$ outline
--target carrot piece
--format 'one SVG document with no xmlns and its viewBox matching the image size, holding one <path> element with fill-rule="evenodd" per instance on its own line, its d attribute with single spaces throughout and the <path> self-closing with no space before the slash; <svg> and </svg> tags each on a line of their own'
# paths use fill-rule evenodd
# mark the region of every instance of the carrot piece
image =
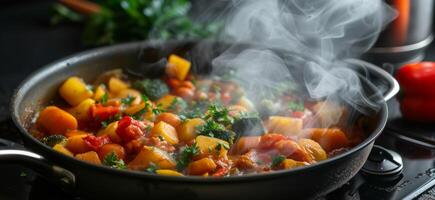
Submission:
<svg viewBox="0 0 435 200">
<path fill-rule="evenodd" d="M 112 143 L 110 143 L 102 146 L 98 151 L 99 158 L 102 160 L 109 154 L 113 152 L 117 157 L 119 159 L 125 159 L 125 152 L 124 148 L 120 145 Z"/>
<path fill-rule="evenodd" d="M 37 120 L 36 123 L 38 127 L 42 128 L 41 132 L 42 131 L 47 131 L 48 134 L 65 134 L 68 130 L 72 130 L 77 129 L 78 123 L 75 117 L 70 114 L 67 112 L 55 106 L 49 106 L 45 108 L 45 109 L 41 111 Z"/>
<path fill-rule="evenodd" d="M 67 138 L 78 135 L 85 135 L 90 134 L 90 133 L 78 130 L 70 130 L 68 131 L 64 134 Z"/>
<path fill-rule="evenodd" d="M 99 158 L 97 153 L 94 151 L 90 151 L 85 153 L 79 154 L 78 153 L 75 157 L 80 160 L 94 164 L 99 165 L 101 165 L 101 162 Z"/>
<path fill-rule="evenodd" d="M 84 153 L 89 151 L 92 149 L 86 143 L 83 138 L 89 135 L 87 134 L 85 135 L 76 135 L 68 138 L 67 142 L 65 146 L 66 148 L 75 154 Z"/>
<path fill-rule="evenodd" d="M 245 136 L 240 138 L 235 146 L 234 152 L 238 153 L 239 154 L 244 154 L 250 150 L 253 149 L 257 148 L 259 145 L 261 138 L 260 136 Z"/>
<path fill-rule="evenodd" d="M 155 123 L 160 123 L 158 122 L 163 121 L 169 124 L 175 128 L 177 128 L 181 123 L 181 121 L 179 117 L 175 114 L 167 112 L 165 112 L 160 114 L 156 117 L 154 124 Z"/>
<path fill-rule="evenodd" d="M 329 152 L 335 149 L 349 147 L 350 142 L 344 132 L 337 128 L 313 128 L 307 130 L 307 135 L 313 140 L 319 143 L 322 148 L 327 152 Z"/>
</svg>

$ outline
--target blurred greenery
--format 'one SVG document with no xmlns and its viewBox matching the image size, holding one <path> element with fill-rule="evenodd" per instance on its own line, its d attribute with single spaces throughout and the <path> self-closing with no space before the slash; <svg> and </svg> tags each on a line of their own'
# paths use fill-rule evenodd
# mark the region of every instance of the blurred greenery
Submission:
<svg viewBox="0 0 435 200">
<path fill-rule="evenodd" d="M 87 45 L 102 45 L 128 41 L 151 39 L 179 39 L 212 37 L 218 33 L 222 28 L 222 24 L 218 22 L 201 23 L 193 21 L 188 15 L 191 5 L 188 0 L 95 0 L 94 2 L 101 6 L 101 11 L 89 16 L 85 16 L 70 9 L 61 4 L 56 3 L 53 7 L 54 12 L 51 20 L 52 24 L 58 24 L 64 22 L 84 23 L 85 27 L 83 33 L 83 42 Z"/>
</svg>

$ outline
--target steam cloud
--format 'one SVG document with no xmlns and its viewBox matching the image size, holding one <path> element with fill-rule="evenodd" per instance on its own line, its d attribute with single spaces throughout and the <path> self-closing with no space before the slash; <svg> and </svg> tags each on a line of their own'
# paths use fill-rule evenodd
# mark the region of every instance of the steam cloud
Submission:
<svg viewBox="0 0 435 200">
<path fill-rule="evenodd" d="M 373 45 L 384 26 L 395 18 L 395 11 L 381 0 L 248 0 L 246 1 L 234 1 L 232 11 L 226 23 L 222 39 L 239 43 L 247 43 L 254 44 L 258 46 L 235 53 L 231 48 L 213 60 L 214 71 L 219 74 L 222 69 L 230 67 L 236 69 L 235 78 L 241 85 L 247 89 L 247 95 L 252 99 L 258 99 L 258 94 L 272 90 L 285 81 L 297 81 L 304 84 L 310 97 L 316 99 L 324 99 L 336 102 L 344 101 L 363 113 L 367 107 L 376 110 L 378 103 L 362 91 L 360 80 L 357 74 L 344 63 L 343 58 L 357 57 L 366 51 Z M 269 49 L 279 49 L 286 53 L 279 55 Z"/>
</svg>

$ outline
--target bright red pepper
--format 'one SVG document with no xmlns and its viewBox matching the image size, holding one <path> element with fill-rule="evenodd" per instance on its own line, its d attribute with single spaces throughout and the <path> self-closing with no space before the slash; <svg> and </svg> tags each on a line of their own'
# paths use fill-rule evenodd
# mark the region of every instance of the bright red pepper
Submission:
<svg viewBox="0 0 435 200">
<path fill-rule="evenodd" d="M 120 110 L 119 107 L 111 106 L 104 106 L 101 104 L 95 104 L 97 105 L 93 105 L 90 110 L 90 114 L 92 118 L 97 120 L 98 121 L 103 121 L 115 116 L 115 115 L 119 113 Z"/>
<path fill-rule="evenodd" d="M 132 140 L 137 139 L 144 135 L 146 130 L 146 127 L 144 123 L 140 121 L 134 119 L 129 116 L 125 116 L 118 122 L 118 126 L 116 130 L 117 135 L 126 143 Z"/>
<path fill-rule="evenodd" d="M 83 138 L 84 141 L 92 150 L 97 151 L 104 145 L 110 143 L 111 143 L 110 137 L 108 135 L 100 136 L 89 135 Z"/>
<path fill-rule="evenodd" d="M 396 75 L 396 79 L 397 79 L 401 87 L 402 95 L 400 99 L 400 107 L 402 114 L 406 119 L 415 121 L 426 122 L 435 122 L 435 62 L 423 62 L 419 63 L 408 64 L 399 69 Z"/>
</svg>

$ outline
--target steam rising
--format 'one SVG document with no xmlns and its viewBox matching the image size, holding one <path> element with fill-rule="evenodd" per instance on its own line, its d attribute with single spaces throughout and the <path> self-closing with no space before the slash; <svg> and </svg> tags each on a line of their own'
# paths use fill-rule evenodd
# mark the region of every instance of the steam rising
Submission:
<svg viewBox="0 0 435 200">
<path fill-rule="evenodd" d="M 373 45 L 382 29 L 385 25 L 394 19 L 396 12 L 381 0 L 254 0 L 250 1 L 234 1 L 233 11 L 228 18 L 222 38 L 226 40 L 242 43 L 256 44 L 256 47 L 249 48 L 241 52 L 235 51 L 231 48 L 213 60 L 214 72 L 219 74 L 222 69 L 235 68 L 235 78 L 242 86 L 246 88 L 248 97 L 255 100 L 259 99 L 258 94 L 263 94 L 277 87 L 283 82 L 296 81 L 304 85 L 311 99 L 324 99 L 336 102 L 344 101 L 363 113 L 367 107 L 374 110 L 378 109 L 376 100 L 364 94 L 358 75 L 343 62 L 343 58 L 357 57 L 366 51 Z M 280 49 L 280 55 L 271 49 Z"/>
</svg>

